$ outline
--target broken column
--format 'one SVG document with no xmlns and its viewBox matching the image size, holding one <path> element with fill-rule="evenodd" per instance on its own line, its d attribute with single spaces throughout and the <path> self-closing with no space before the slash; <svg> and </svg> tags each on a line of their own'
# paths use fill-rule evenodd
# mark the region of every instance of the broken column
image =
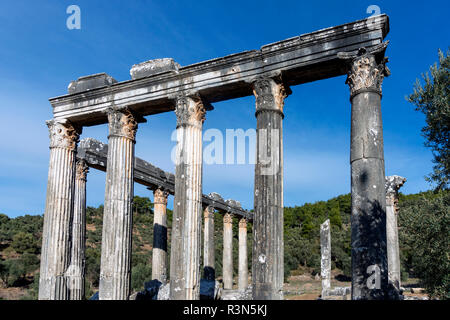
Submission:
<svg viewBox="0 0 450 320">
<path fill-rule="evenodd" d="M 199 95 L 191 96 L 178 95 L 175 100 L 175 111 L 177 118 L 177 141 L 175 187 L 174 209 L 172 229 L 172 239 L 170 269 L 170 296 L 172 300 L 199 300 L 200 266 L 201 219 L 202 209 L 202 126 L 205 119 L 206 110 Z"/>
<path fill-rule="evenodd" d="M 322 292 L 321 296 L 322 298 L 326 297 L 329 293 L 331 288 L 331 242 L 330 225 L 330 221 L 328 218 L 320 227 L 320 234 L 321 256 L 321 270 L 322 288 Z"/>
<path fill-rule="evenodd" d="M 400 291 L 401 281 L 401 274 L 400 261 L 399 244 L 397 219 L 398 217 L 398 191 L 402 185 L 406 182 L 406 178 L 395 175 L 386 177 L 385 187 L 386 193 L 386 221 L 387 243 L 388 265 L 389 280 L 396 290 Z"/>
<path fill-rule="evenodd" d="M 284 272 L 283 257 L 284 253 L 283 236 L 283 149 L 282 128 L 284 99 L 287 95 L 285 88 L 279 79 L 276 81 L 271 78 L 262 77 L 257 79 L 253 84 L 253 89 L 256 100 L 257 140 L 257 153 L 255 169 L 253 240 L 252 270 L 253 300 L 276 300 L 283 299 L 283 289 Z"/>
<path fill-rule="evenodd" d="M 233 258 L 232 241 L 233 237 L 232 222 L 232 214 L 226 213 L 223 219 L 223 267 L 222 265 L 223 273 L 223 285 L 224 289 L 232 289 L 233 283 Z"/>
<path fill-rule="evenodd" d="M 381 85 L 384 77 L 388 75 L 389 71 L 385 64 L 387 60 L 384 56 L 387 42 L 374 47 L 369 52 L 364 48 L 348 53 L 339 53 L 338 56 L 347 62 L 349 69 L 347 80 L 350 90 L 352 108 L 351 115 L 351 150 L 350 154 L 351 170 L 351 215 L 352 271 L 352 300 L 369 300 L 392 299 L 388 284 L 388 274 L 386 232 L 386 203 L 384 186 L 385 177 L 381 107 Z"/>
<path fill-rule="evenodd" d="M 72 229 L 72 242 L 70 266 L 66 272 L 69 290 L 69 300 L 83 300 L 85 293 L 85 262 L 86 218 L 86 185 L 87 175 L 89 168 L 85 160 L 81 159 L 76 162 L 75 190 Z"/>
<path fill-rule="evenodd" d="M 135 137 L 138 125 L 134 115 L 127 109 L 110 108 L 107 113 L 109 122 L 108 151 L 105 197 L 103 219 L 102 242 L 99 291 L 99 300 L 128 300 L 130 291 L 132 215 L 132 205 L 134 188 L 134 165 Z"/>
<path fill-rule="evenodd" d="M 46 202 L 42 240 L 42 244 L 39 285 L 39 300 L 64 300 L 68 299 L 68 289 L 65 274 L 70 262 L 70 245 L 71 223 L 73 215 L 73 200 L 75 184 L 75 156 L 77 144 L 81 130 L 67 120 L 51 120 L 46 122 L 49 128 L 50 138 L 50 155 Z"/>
<path fill-rule="evenodd" d="M 204 279 L 209 280 L 215 281 L 215 260 L 214 227 L 214 209 L 211 205 L 205 208 L 204 213 L 204 253 L 203 257 L 204 261 Z"/>
<path fill-rule="evenodd" d="M 246 290 L 248 286 L 248 266 L 247 243 L 247 218 L 241 218 L 239 222 L 239 249 L 238 272 L 238 290 Z"/>
<path fill-rule="evenodd" d="M 163 283 L 167 282 L 167 217 L 166 210 L 167 206 L 168 192 L 160 188 L 153 191 L 154 195 L 154 210 L 153 237 L 152 260 L 152 279 L 156 279 Z"/>
</svg>

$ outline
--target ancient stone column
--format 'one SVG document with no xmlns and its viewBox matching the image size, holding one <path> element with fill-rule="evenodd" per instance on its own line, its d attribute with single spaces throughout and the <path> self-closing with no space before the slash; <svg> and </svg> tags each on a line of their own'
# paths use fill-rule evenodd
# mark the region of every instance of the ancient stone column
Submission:
<svg viewBox="0 0 450 320">
<path fill-rule="evenodd" d="M 232 215 L 228 213 L 224 215 L 223 222 L 223 267 L 222 265 L 223 273 L 223 289 L 232 289 L 233 283 L 233 252 L 232 247 L 233 249 L 232 242 L 233 237 L 232 222 Z"/>
<path fill-rule="evenodd" d="M 160 189 L 156 189 L 154 192 L 154 224 L 152 258 L 152 279 L 156 279 L 163 283 L 167 282 L 167 214 L 166 216 L 167 201 L 169 193 L 167 191 Z"/>
<path fill-rule="evenodd" d="M 103 217 L 102 244 L 99 293 L 100 300 L 128 300 L 130 291 L 131 251 L 132 246 L 132 214 L 134 163 L 135 137 L 138 125 L 132 113 L 126 109 L 110 108 L 107 113 L 109 124 L 108 153 L 104 210 Z"/>
<path fill-rule="evenodd" d="M 238 286 L 239 290 L 246 290 L 248 286 L 248 266 L 247 243 L 247 218 L 241 218 L 239 222 L 239 246 L 238 275 Z"/>
<path fill-rule="evenodd" d="M 384 57 L 384 52 L 388 43 L 384 43 L 369 51 L 363 48 L 351 53 L 340 53 L 339 57 L 345 59 L 349 67 L 348 77 L 346 82 L 350 88 L 352 109 L 351 114 L 351 150 L 350 154 L 351 172 L 351 232 L 352 254 L 352 300 L 365 300 L 390 299 L 391 295 L 388 284 L 388 275 L 386 233 L 386 204 L 384 184 L 385 180 L 385 175 L 381 110 L 381 86 L 384 76 L 387 76 L 389 71 L 385 65 L 387 61 Z"/>
<path fill-rule="evenodd" d="M 70 244 L 71 224 L 73 213 L 73 201 L 75 182 L 75 160 L 76 146 L 82 129 L 77 129 L 67 120 L 51 120 L 46 122 L 49 128 L 50 138 L 50 156 L 45 213 L 43 230 L 40 271 L 39 288 L 39 300 L 64 300 L 68 299 L 68 289 L 65 274 L 70 262 Z"/>
<path fill-rule="evenodd" d="M 214 233 L 214 208 L 211 206 L 207 206 L 204 211 L 204 272 L 204 278 L 207 280 L 215 280 L 215 247 L 214 240 L 215 242 Z"/>
<path fill-rule="evenodd" d="M 252 272 L 253 299 L 262 300 L 274 300 L 283 299 L 283 289 L 284 272 L 283 257 L 284 253 L 283 234 L 283 149 L 282 126 L 284 100 L 287 95 L 283 84 L 270 78 L 258 78 L 253 84 L 253 89 L 256 100 L 257 140 L 257 153 L 255 169 L 253 238 Z"/>
<path fill-rule="evenodd" d="M 202 128 L 206 112 L 203 104 L 199 96 L 186 96 L 180 95 L 175 100 L 176 104 L 177 128 L 177 141 L 174 209 L 172 229 L 172 239 L 170 269 L 170 296 L 172 300 L 199 300 L 200 266 L 201 219 L 202 209 Z"/>
<path fill-rule="evenodd" d="M 331 288 L 331 242 L 330 225 L 330 221 L 328 218 L 320 227 L 320 234 L 321 256 L 321 267 L 322 289 L 322 295 L 321 293 L 322 299 L 328 295 Z"/>
<path fill-rule="evenodd" d="M 395 175 L 386 177 L 385 185 L 386 195 L 386 221 L 387 243 L 388 267 L 389 280 L 396 290 L 400 291 L 401 279 L 400 259 L 399 248 L 398 227 L 397 223 L 398 213 L 398 191 L 402 185 L 406 182 L 406 178 Z"/>
<path fill-rule="evenodd" d="M 72 241 L 70 265 L 66 273 L 69 290 L 69 300 L 83 300 L 85 293 L 85 262 L 86 218 L 86 185 L 87 175 L 89 168 L 85 160 L 81 159 L 76 162 L 75 190 L 72 229 Z"/>
</svg>

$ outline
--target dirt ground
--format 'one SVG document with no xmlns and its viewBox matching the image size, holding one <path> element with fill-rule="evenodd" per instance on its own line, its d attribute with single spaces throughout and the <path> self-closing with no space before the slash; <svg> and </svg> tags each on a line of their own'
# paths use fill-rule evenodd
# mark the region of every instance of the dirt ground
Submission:
<svg viewBox="0 0 450 320">
<path fill-rule="evenodd" d="M 321 282 L 320 278 L 307 274 L 295 276 L 289 277 L 288 282 L 284 284 L 285 298 L 287 300 L 317 300 L 321 293 Z M 403 293 L 404 296 L 425 298 L 429 296 L 423 292 L 417 292 L 411 293 L 409 288 L 419 288 L 418 279 L 409 279 L 401 285 L 406 289 Z M 338 275 L 333 269 L 332 273 L 331 288 L 338 287 L 351 287 L 351 281 L 339 281 L 334 278 Z M 346 299 L 351 299 L 349 295 Z"/>
<path fill-rule="evenodd" d="M 12 287 L 10 288 L 0 288 L 0 299 L 7 300 L 19 300 L 24 296 L 27 294 L 27 289 L 20 287 Z"/>
</svg>

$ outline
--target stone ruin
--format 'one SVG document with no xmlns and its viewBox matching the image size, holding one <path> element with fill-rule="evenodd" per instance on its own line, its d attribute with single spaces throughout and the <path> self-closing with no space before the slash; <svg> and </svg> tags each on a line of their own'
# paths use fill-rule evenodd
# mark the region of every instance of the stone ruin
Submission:
<svg viewBox="0 0 450 320">
<path fill-rule="evenodd" d="M 131 80 L 118 82 L 105 73 L 83 77 L 69 83 L 68 94 L 49 99 L 53 109 L 53 119 L 47 122 L 50 133 L 50 159 L 42 247 L 39 289 L 39 300 L 79 299 L 80 294 L 71 292 L 72 287 L 80 288 L 73 275 L 81 257 L 85 196 L 82 189 L 86 178 L 87 164 L 77 160 L 79 137 L 84 127 L 108 123 L 109 129 L 107 153 L 102 161 L 106 166 L 106 177 L 99 296 L 100 300 L 125 300 L 130 298 L 131 246 L 133 183 L 143 178 L 139 174 L 139 162 L 135 157 L 136 132 L 149 116 L 164 112 L 175 112 L 178 121 L 173 124 L 179 136 L 175 174 L 169 178 L 164 174 L 157 177 L 166 184 L 171 178 L 174 197 L 174 216 L 172 228 L 170 265 L 167 269 L 170 277 L 169 299 L 200 299 L 201 218 L 205 223 L 204 238 L 211 239 L 211 206 L 204 207 L 205 201 L 224 206 L 224 288 L 230 288 L 232 276 L 228 271 L 232 263 L 229 253 L 231 214 L 226 208 L 238 208 L 235 203 L 212 196 L 208 199 L 202 193 L 202 130 L 207 111 L 211 112 L 213 103 L 251 95 L 255 97 L 257 143 L 254 183 L 253 246 L 252 250 L 251 295 L 253 299 L 283 299 L 283 124 L 285 100 L 291 92 L 290 87 L 346 74 L 352 112 L 350 153 L 352 206 L 352 299 L 393 299 L 390 289 L 386 232 L 386 203 L 381 105 L 383 77 L 390 75 L 385 54 L 388 42 L 383 42 L 389 31 L 389 19 L 385 14 L 313 32 L 262 46 L 259 50 L 246 51 L 182 67 L 170 58 L 146 61 L 131 68 Z M 157 216 L 164 217 L 168 189 L 153 185 Z M 209 239 L 204 246 L 206 266 L 211 269 L 207 277 L 213 282 L 213 258 Z M 243 215 L 239 224 L 240 249 L 245 243 L 247 215 Z M 376 288 L 366 285 L 372 269 L 379 275 L 380 285 Z M 244 269 L 240 269 L 239 288 L 248 291 Z M 154 276 L 165 277 L 160 268 Z M 158 222 L 164 231 L 164 218 Z"/>
</svg>

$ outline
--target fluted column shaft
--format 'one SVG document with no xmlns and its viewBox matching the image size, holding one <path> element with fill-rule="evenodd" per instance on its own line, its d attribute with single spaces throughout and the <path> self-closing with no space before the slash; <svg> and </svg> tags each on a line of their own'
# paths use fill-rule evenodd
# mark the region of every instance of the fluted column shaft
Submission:
<svg viewBox="0 0 450 320">
<path fill-rule="evenodd" d="M 76 129 L 69 121 L 59 121 L 51 120 L 47 122 L 50 134 L 50 156 L 46 202 L 42 242 L 39 288 L 39 300 L 67 300 L 69 294 L 65 274 L 70 262 L 70 244 L 71 224 L 73 213 L 73 201 L 75 182 L 75 161 L 76 147 L 81 131 Z"/>
<path fill-rule="evenodd" d="M 228 213 L 224 215 L 223 222 L 223 267 L 222 265 L 223 273 L 223 285 L 224 289 L 232 289 L 233 283 L 233 248 L 232 241 L 233 237 L 232 222 L 232 215 Z"/>
<path fill-rule="evenodd" d="M 135 136 L 137 128 L 137 122 L 131 113 L 127 110 L 109 109 L 108 114 L 109 127 L 108 146 L 108 160 L 107 164 L 105 198 L 103 218 L 102 243 L 100 274 L 99 296 L 100 300 L 128 300 L 130 292 L 131 251 L 132 245 L 132 212 L 134 164 L 134 154 Z"/>
<path fill-rule="evenodd" d="M 85 295 L 85 256 L 86 212 L 86 185 L 87 175 L 89 168 L 85 160 L 77 160 L 76 165 L 75 190 L 74 201 L 74 209 L 72 227 L 72 242 L 70 266 L 66 272 L 66 275 L 68 279 L 69 293 L 69 300 L 83 300 Z"/>
<path fill-rule="evenodd" d="M 172 239 L 170 269 L 170 297 L 174 300 L 199 300 L 201 234 L 202 194 L 202 127 L 205 116 L 205 109 L 199 96 L 185 96 L 181 95 L 175 98 L 177 122 L 177 143 L 174 208 L 172 231 Z"/>
<path fill-rule="evenodd" d="M 161 189 L 156 189 L 154 192 L 154 224 L 152 258 L 152 279 L 156 279 L 164 283 L 167 281 L 167 216 L 166 212 L 167 204 L 168 192 Z"/>
<path fill-rule="evenodd" d="M 246 290 L 248 286 L 248 265 L 247 242 L 247 221 L 245 218 L 241 218 L 239 222 L 239 249 L 238 272 L 238 286 L 239 290 Z"/>
<path fill-rule="evenodd" d="M 258 78 L 253 85 L 256 101 L 257 139 L 257 155 L 255 169 L 253 236 L 252 272 L 253 294 L 253 299 L 262 300 L 278 300 L 283 298 L 284 263 L 283 224 L 283 147 L 282 128 L 284 99 L 287 95 L 283 84 L 270 78 Z"/>
<path fill-rule="evenodd" d="M 208 280 L 215 280 L 215 260 L 214 227 L 214 207 L 208 206 L 204 211 L 204 253 L 203 257 L 204 261 L 204 278 Z"/>
<path fill-rule="evenodd" d="M 400 290 L 401 282 L 401 275 L 400 258 L 397 217 L 398 219 L 398 191 L 402 185 L 406 182 L 405 178 L 398 176 L 388 176 L 386 180 L 385 188 L 386 192 L 386 221 L 387 243 L 388 267 L 389 280 L 398 292 Z"/>
<path fill-rule="evenodd" d="M 352 55 L 344 53 L 342 57 L 347 58 L 349 69 L 347 81 L 350 87 L 352 109 L 351 114 L 351 150 L 350 154 L 351 170 L 351 231 L 352 253 L 352 300 L 370 300 L 389 299 L 387 254 L 386 239 L 386 200 L 384 187 L 385 177 L 383 142 L 383 132 L 381 113 L 381 84 L 384 76 L 388 74 L 383 57 L 386 46 L 382 45 L 376 48 L 377 51 L 368 52 L 364 49 L 360 49 L 357 53 Z"/>
<path fill-rule="evenodd" d="M 328 218 L 320 227 L 320 234 L 321 256 L 321 267 L 322 289 L 322 295 L 321 293 L 322 298 L 328 295 L 331 288 L 331 242 L 330 225 L 330 221 Z"/>
</svg>

